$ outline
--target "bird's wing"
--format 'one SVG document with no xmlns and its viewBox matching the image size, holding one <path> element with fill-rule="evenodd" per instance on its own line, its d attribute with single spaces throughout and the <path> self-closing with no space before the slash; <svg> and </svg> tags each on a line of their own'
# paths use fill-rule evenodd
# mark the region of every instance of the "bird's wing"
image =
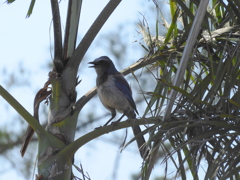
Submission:
<svg viewBox="0 0 240 180">
<path fill-rule="evenodd" d="M 119 74 L 115 75 L 114 76 L 115 81 L 114 79 L 114 81 L 116 86 L 125 96 L 128 101 L 134 109 L 138 115 L 138 111 L 137 111 L 135 103 L 132 97 L 132 93 L 131 89 L 129 85 L 123 76 Z"/>
</svg>

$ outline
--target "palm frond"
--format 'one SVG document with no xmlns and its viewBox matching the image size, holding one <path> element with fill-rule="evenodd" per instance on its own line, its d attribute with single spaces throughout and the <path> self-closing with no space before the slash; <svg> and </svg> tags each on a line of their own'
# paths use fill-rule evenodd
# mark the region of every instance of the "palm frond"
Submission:
<svg viewBox="0 0 240 180">
<path fill-rule="evenodd" d="M 213 0 L 208 5 L 207 12 L 203 19 L 200 31 L 197 35 L 196 41 L 192 39 L 194 46 L 188 50 L 192 52 L 185 58 L 190 58 L 183 70 L 183 80 L 177 79 L 178 83 L 176 85 L 173 79 L 179 76 L 177 72 L 182 68 L 181 63 L 183 60 L 180 56 L 188 45 L 186 42 L 188 36 L 196 14 L 196 10 L 199 5 L 199 1 L 191 0 L 187 2 L 176 0 L 174 6 L 171 2 L 169 6 L 175 7 L 175 12 L 179 9 L 179 13 L 171 13 L 172 17 L 176 15 L 176 21 L 172 21 L 175 25 L 173 29 L 169 28 L 166 39 L 168 38 L 174 43 L 164 48 L 159 47 L 153 54 L 146 59 L 156 58 L 154 65 L 162 74 L 157 80 L 156 86 L 150 94 L 151 96 L 144 114 L 146 114 L 151 111 L 156 113 L 147 114 L 156 119 L 157 124 L 154 127 L 155 131 L 151 133 L 149 140 L 152 144 L 152 150 L 148 160 L 146 160 L 144 168 L 143 179 L 149 179 L 152 168 L 155 164 L 158 151 L 163 151 L 167 153 L 162 157 L 162 162 L 167 165 L 172 164 L 176 169 L 174 178 L 187 179 L 186 171 L 190 169 L 192 179 L 238 179 L 240 175 L 240 156 L 239 151 L 240 145 L 239 130 L 240 122 L 240 95 L 239 91 L 240 81 L 240 55 L 239 51 L 240 43 L 240 35 L 239 31 L 240 23 L 240 4 L 238 0 L 222 1 Z M 172 110 L 166 120 L 163 122 L 163 111 L 166 107 L 169 98 L 173 103 Z M 176 96 L 169 96 L 169 90 L 176 91 Z M 169 178 L 167 174 L 171 173 L 166 166 L 165 177 Z M 166 151 L 165 145 L 171 145 Z M 201 171 L 205 171 L 203 176 Z M 156 11 L 160 10 L 156 7 Z M 173 30 L 176 27 L 177 31 Z"/>
</svg>

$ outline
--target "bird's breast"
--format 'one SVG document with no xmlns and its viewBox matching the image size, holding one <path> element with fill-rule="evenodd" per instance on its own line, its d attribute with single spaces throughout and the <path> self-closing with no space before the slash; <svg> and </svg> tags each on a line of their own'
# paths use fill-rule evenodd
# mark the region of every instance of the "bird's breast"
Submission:
<svg viewBox="0 0 240 180">
<path fill-rule="evenodd" d="M 97 91 L 100 99 L 103 105 L 107 108 L 113 108 L 120 112 L 121 113 L 127 108 L 133 109 L 132 108 L 122 92 L 116 87 L 114 77 L 110 76 L 109 76 L 107 80 L 104 83 L 97 87 Z"/>
</svg>

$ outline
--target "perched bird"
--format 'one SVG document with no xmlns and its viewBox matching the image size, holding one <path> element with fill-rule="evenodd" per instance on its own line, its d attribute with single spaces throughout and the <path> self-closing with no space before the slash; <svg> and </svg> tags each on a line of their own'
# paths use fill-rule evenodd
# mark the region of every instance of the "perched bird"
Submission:
<svg viewBox="0 0 240 180">
<path fill-rule="evenodd" d="M 92 61 L 94 62 L 89 62 L 95 70 L 97 74 L 96 85 L 97 83 L 97 92 L 101 101 L 105 108 L 109 110 L 112 116 L 107 122 L 104 126 L 106 126 L 116 115 L 116 110 L 123 114 L 118 121 L 119 121 L 126 115 L 130 119 L 136 119 L 136 113 L 138 114 L 135 103 L 132 97 L 132 92 L 130 87 L 126 80 L 120 72 L 118 72 L 113 63 L 107 56 L 102 56 Z M 137 144 L 142 158 L 145 159 L 148 153 L 147 147 L 145 145 L 145 138 L 141 135 L 138 134 L 142 132 L 139 126 L 132 126 L 133 132 L 136 137 Z"/>
</svg>

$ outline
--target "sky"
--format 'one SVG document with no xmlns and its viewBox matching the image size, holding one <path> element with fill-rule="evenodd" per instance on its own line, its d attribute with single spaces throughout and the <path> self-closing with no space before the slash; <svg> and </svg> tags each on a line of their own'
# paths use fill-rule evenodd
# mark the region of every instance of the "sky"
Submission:
<svg viewBox="0 0 240 180">
<path fill-rule="evenodd" d="M 2 3 L 0 5 L 0 49 L 1 54 L 0 67 L 1 74 L 8 74 L 0 78 L 0 84 L 4 87 L 30 112 L 32 112 L 32 105 L 35 93 L 41 88 L 48 78 L 47 75 L 51 69 L 47 66 L 52 60 L 52 53 L 50 49 L 53 43 L 50 1 L 36 1 L 33 13 L 30 18 L 25 18 L 30 2 L 31 1 L 19 0 L 9 5 Z M 113 179 L 113 176 L 118 176 L 117 180 L 128 180 L 132 173 L 136 173 L 140 170 L 142 161 L 139 155 L 136 151 L 136 144 L 130 145 L 123 153 L 119 153 L 119 147 L 114 144 L 114 137 L 120 133 L 124 137 L 125 131 L 120 132 L 112 133 L 99 138 L 89 143 L 78 151 L 75 156 L 75 161 L 76 165 L 82 164 L 85 171 L 89 174 L 92 179 L 104 180 Z M 101 33 L 105 34 L 117 28 L 119 24 L 126 24 L 137 21 L 141 17 L 139 12 L 144 13 L 144 8 L 150 1 L 133 1 L 123 0 L 105 24 L 97 38 L 101 38 Z M 92 73 L 92 69 L 86 68 L 88 62 L 101 55 L 105 55 L 108 51 L 102 47 L 98 47 L 94 42 L 86 54 L 87 59 L 83 61 L 79 69 L 79 74 L 82 80 L 78 92 L 79 95 L 83 94 L 95 86 L 95 74 Z M 97 16 L 108 1 L 102 0 L 99 4 L 99 0 L 93 0 L 89 1 L 83 1 L 79 30 L 80 38 L 84 35 Z M 16 112 L 1 98 L 0 101 L 1 116 L 0 127 L 8 131 L 25 131 L 25 129 L 19 129 L 20 124 L 25 123 L 25 128 L 27 125 L 23 119 L 10 120 L 17 116 Z M 16 147 L 10 154 L 13 158 L 12 164 L 7 162 L 1 162 L 5 159 L 0 158 L 0 164 L 4 164 L 0 173 L 0 179 L 16 179 L 21 180 L 25 177 L 19 176 L 19 172 L 11 168 L 24 162 L 24 159 L 19 159 L 19 151 L 20 147 Z M 142 38 L 137 34 L 136 28 L 125 29 L 127 32 L 126 44 L 131 52 L 134 49 L 139 48 L 139 44 L 133 42 Z M 62 20 L 62 29 L 64 30 L 65 17 L 67 9 L 67 0 L 62 0 L 60 4 L 60 8 Z M 11 77 L 7 76 L 13 71 L 16 75 L 18 86 L 11 86 L 7 83 Z M 135 51 L 129 53 L 128 58 L 136 61 L 140 58 L 142 54 Z M 105 108 L 98 108 L 99 113 L 106 114 Z M 84 130 L 76 135 L 78 137 L 88 132 Z M 112 169 L 118 167 L 117 175 L 112 173 Z M 86 106 L 83 110 L 83 114 L 89 110 L 90 106 Z M 101 105 L 97 97 L 90 101 L 97 101 L 99 107 Z M 111 135 L 113 143 L 108 143 Z M 135 62 L 127 62 L 126 66 L 130 65 Z M 155 171 L 160 171 L 156 166 Z M 14 159 L 18 158 L 17 163 Z M 11 113 L 11 118 L 8 117 Z"/>
</svg>

